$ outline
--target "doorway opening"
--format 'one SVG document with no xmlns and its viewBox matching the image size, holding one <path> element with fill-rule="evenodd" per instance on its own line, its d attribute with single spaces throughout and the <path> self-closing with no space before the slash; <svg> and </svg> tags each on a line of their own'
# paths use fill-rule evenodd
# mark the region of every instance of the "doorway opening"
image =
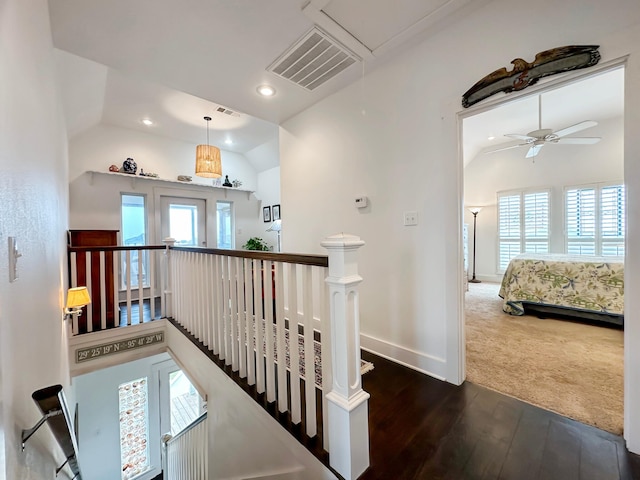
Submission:
<svg viewBox="0 0 640 480">
<path fill-rule="evenodd" d="M 576 253 L 575 245 L 624 245 L 624 162 L 623 144 L 624 69 L 622 63 L 583 75 L 576 75 L 569 81 L 550 83 L 490 108 L 479 109 L 463 118 L 464 168 L 464 222 L 467 226 L 467 239 L 476 238 L 476 253 L 473 257 L 473 244 L 467 243 L 465 265 L 475 265 L 478 282 L 465 285 L 466 376 L 468 380 L 617 434 L 623 431 L 623 331 L 621 327 L 590 318 L 558 316 L 554 314 L 532 315 L 525 308 L 525 315 L 512 315 L 503 311 L 510 308 L 499 295 L 504 275 L 512 258 L 524 253 L 561 254 Z M 601 137 L 600 142 L 587 144 L 544 143 L 535 156 L 526 157 L 532 146 L 516 136 L 527 136 L 540 129 L 561 130 L 587 121 L 598 123 L 566 137 Z M 620 249 L 603 248 L 598 251 L 585 248 L 584 252 L 606 257 L 608 253 L 621 254 Z M 568 282 L 566 292 L 589 287 Z M 472 207 L 480 207 L 474 233 Z M 620 201 L 610 203 L 612 191 Z M 576 195 L 586 202 L 576 205 Z M 602 206 L 609 203 L 613 206 L 605 211 Z M 527 282 L 523 274 L 516 282 Z"/>
</svg>

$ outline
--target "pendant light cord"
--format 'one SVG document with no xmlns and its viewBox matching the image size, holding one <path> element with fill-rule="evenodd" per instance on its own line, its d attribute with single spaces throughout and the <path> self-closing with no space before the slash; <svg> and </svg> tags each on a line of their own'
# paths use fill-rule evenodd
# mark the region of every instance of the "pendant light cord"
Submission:
<svg viewBox="0 0 640 480">
<path fill-rule="evenodd" d="M 209 146 L 209 122 L 211 121 L 211 117 L 206 116 L 206 117 L 203 118 L 206 120 L 207 124 L 207 146 Z"/>
</svg>

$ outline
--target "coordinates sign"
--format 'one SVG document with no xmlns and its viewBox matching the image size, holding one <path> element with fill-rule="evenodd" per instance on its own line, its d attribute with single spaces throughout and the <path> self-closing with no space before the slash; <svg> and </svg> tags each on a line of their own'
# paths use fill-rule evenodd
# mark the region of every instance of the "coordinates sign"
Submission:
<svg viewBox="0 0 640 480">
<path fill-rule="evenodd" d="M 76 363 L 80 363 L 85 361 L 92 360 L 109 355 L 135 349 L 141 348 L 163 342 L 164 340 L 164 332 L 160 331 L 141 336 L 125 339 L 101 345 L 97 345 L 89 348 L 76 350 Z"/>
</svg>

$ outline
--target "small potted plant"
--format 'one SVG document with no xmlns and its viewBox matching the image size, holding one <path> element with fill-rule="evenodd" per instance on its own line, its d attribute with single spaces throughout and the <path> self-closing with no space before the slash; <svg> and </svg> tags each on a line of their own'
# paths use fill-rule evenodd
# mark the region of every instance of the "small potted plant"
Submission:
<svg viewBox="0 0 640 480">
<path fill-rule="evenodd" d="M 244 249 L 249 250 L 266 251 L 270 251 L 271 248 L 265 241 L 258 237 L 251 237 L 243 246 Z"/>
</svg>

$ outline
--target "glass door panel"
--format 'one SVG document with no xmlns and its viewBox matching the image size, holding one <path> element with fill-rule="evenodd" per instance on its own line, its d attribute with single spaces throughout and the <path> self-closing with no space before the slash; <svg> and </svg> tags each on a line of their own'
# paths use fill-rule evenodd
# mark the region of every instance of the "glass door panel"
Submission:
<svg viewBox="0 0 640 480">
<path fill-rule="evenodd" d="M 170 237 L 175 238 L 177 246 L 207 246 L 206 233 L 206 205 L 205 200 L 199 199 L 161 196 L 161 229 L 163 238 Z"/>
</svg>

